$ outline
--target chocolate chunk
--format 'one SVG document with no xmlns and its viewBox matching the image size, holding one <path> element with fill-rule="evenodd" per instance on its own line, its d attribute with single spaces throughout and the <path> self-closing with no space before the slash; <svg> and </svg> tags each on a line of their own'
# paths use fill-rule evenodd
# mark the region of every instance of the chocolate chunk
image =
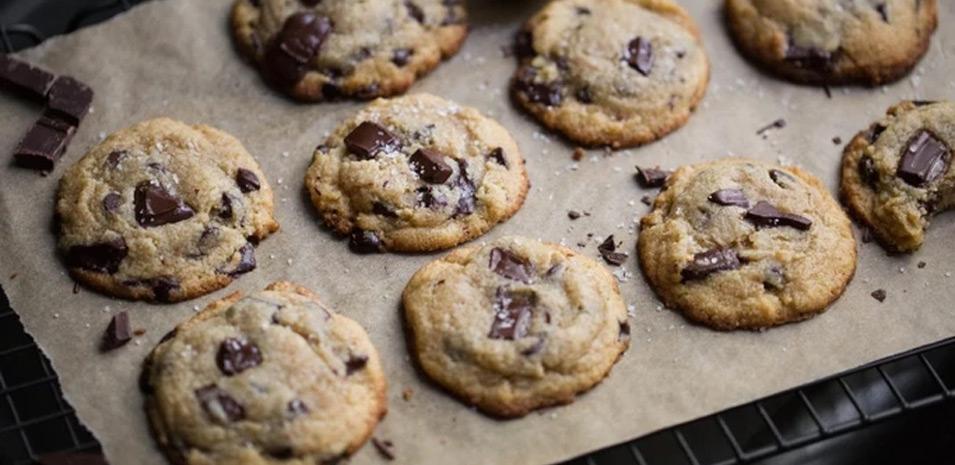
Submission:
<svg viewBox="0 0 955 465">
<path fill-rule="evenodd" d="M 832 67 L 834 55 L 827 51 L 813 47 L 803 47 L 793 44 L 790 38 L 790 44 L 786 52 L 785 59 L 791 62 L 797 67 L 820 71 L 829 71 Z"/>
<path fill-rule="evenodd" d="M 38 100 L 45 99 L 50 88 L 55 79 L 54 75 L 44 70 L 23 61 L 16 59 L 4 54 L 0 54 L 0 82 L 26 94 Z"/>
<path fill-rule="evenodd" d="M 640 185 L 645 188 L 657 188 L 663 186 L 669 176 L 673 172 L 659 169 L 659 167 L 653 168 L 643 168 L 636 166 L 637 172 L 636 177 Z"/>
<path fill-rule="evenodd" d="M 534 343 L 529 347 L 521 351 L 521 355 L 526 356 L 531 356 L 537 353 L 539 353 L 544 346 L 546 340 L 544 335 L 540 335 Z"/>
<path fill-rule="evenodd" d="M 104 334 L 100 347 L 101 351 L 108 351 L 116 349 L 125 345 L 132 339 L 128 313 L 123 311 L 113 316 Z"/>
<path fill-rule="evenodd" d="M 122 203 L 122 199 L 121 195 L 115 192 L 110 192 L 103 198 L 102 203 L 104 210 L 109 213 L 115 213 Z"/>
<path fill-rule="evenodd" d="M 228 220 L 233 219 L 234 215 L 233 200 L 227 193 L 223 192 L 220 198 L 220 203 L 216 208 L 215 206 L 212 214 L 216 217 L 223 220 Z"/>
<path fill-rule="evenodd" d="M 708 200 L 717 204 L 724 206 L 738 206 L 744 208 L 749 208 L 749 200 L 741 189 L 728 188 L 730 189 L 722 189 L 714 192 L 708 196 Z"/>
<path fill-rule="evenodd" d="M 589 8 L 577 6 L 575 9 L 575 13 L 579 16 L 585 15 L 589 15 L 591 14 L 591 10 Z"/>
<path fill-rule="evenodd" d="M 257 264 L 255 257 L 255 247 L 250 243 L 245 243 L 237 252 L 239 255 L 239 260 L 234 270 L 224 272 L 233 277 L 249 272 L 255 269 Z"/>
<path fill-rule="evenodd" d="M 897 174 L 901 179 L 910 185 L 917 187 L 922 187 L 936 180 L 948 170 L 951 158 L 951 150 L 940 140 L 926 130 L 922 130 L 909 140 L 898 165 Z"/>
<path fill-rule="evenodd" d="M 197 398 L 201 406 L 207 415 L 214 420 L 222 423 L 239 421 L 245 419 L 245 411 L 242 405 L 227 393 L 215 384 L 210 384 L 198 389 L 194 391 Z"/>
<path fill-rule="evenodd" d="M 629 337 L 631 332 L 630 325 L 628 321 L 620 321 L 619 324 L 618 341 L 622 341 L 630 338 Z"/>
<path fill-rule="evenodd" d="M 535 82 L 536 71 L 532 67 L 528 66 L 521 69 L 517 74 L 515 82 L 515 90 L 525 96 L 530 102 L 542 104 L 548 106 L 559 106 L 562 101 L 561 89 L 558 83 L 541 83 Z"/>
<path fill-rule="evenodd" d="M 237 171 L 235 179 L 238 186 L 241 192 L 246 193 L 259 190 L 261 186 L 258 178 L 256 174 L 250 170 L 239 168 Z"/>
<path fill-rule="evenodd" d="M 843 142 L 841 137 L 837 136 L 836 136 L 832 138 L 832 141 L 834 145 L 841 145 L 842 143 Z"/>
<path fill-rule="evenodd" d="M 288 460 L 295 457 L 295 453 L 294 449 L 290 446 L 272 446 L 265 450 L 267 455 L 278 460 Z"/>
<path fill-rule="evenodd" d="M 568 210 L 568 216 L 571 220 L 575 220 L 580 218 L 582 215 L 581 213 L 574 210 L 570 210 L 569 212 Z"/>
<path fill-rule="evenodd" d="M 398 214 L 390 207 L 380 202 L 375 201 L 372 205 L 372 212 L 375 214 L 390 218 L 398 218 Z"/>
<path fill-rule="evenodd" d="M 526 29 L 520 29 L 515 37 L 514 52 L 518 58 L 529 58 L 535 56 L 535 51 L 533 45 L 533 36 L 531 31 Z"/>
<path fill-rule="evenodd" d="M 625 262 L 628 257 L 628 253 L 616 252 L 617 246 L 613 235 L 610 235 L 597 247 L 598 251 L 607 263 L 614 266 L 619 266 Z"/>
<path fill-rule="evenodd" d="M 442 184 L 450 177 L 453 172 L 452 168 L 444 161 L 445 156 L 441 152 L 426 148 L 420 148 L 409 158 L 409 163 L 412 170 L 416 172 L 423 181 L 433 184 Z"/>
<path fill-rule="evenodd" d="M 798 215 L 779 211 L 776 207 L 765 201 L 759 201 L 745 213 L 745 218 L 758 227 L 770 227 L 789 226 L 799 230 L 807 230 L 812 226 L 812 221 L 805 217 Z"/>
<path fill-rule="evenodd" d="M 593 97 L 591 91 L 589 87 L 582 87 L 576 91 L 575 96 L 578 101 L 582 103 L 587 104 L 593 103 Z"/>
<path fill-rule="evenodd" d="M 287 405 L 287 411 L 294 416 L 304 415 L 310 412 L 310 410 L 306 404 L 302 400 L 298 399 L 294 399 L 289 401 Z"/>
<path fill-rule="evenodd" d="M 180 198 L 169 192 L 154 181 L 145 181 L 137 185 L 134 194 L 134 209 L 137 222 L 144 227 L 151 227 L 180 222 L 190 218 L 195 214 L 194 210 L 186 204 Z"/>
<path fill-rule="evenodd" d="M 880 123 L 875 123 L 869 127 L 865 135 L 870 144 L 874 144 L 877 140 L 880 135 L 888 128 Z"/>
<path fill-rule="evenodd" d="M 917 268 L 922 269 L 926 267 L 927 263 L 924 261 L 919 261 L 917 264 Z"/>
<path fill-rule="evenodd" d="M 786 124 L 785 120 L 780 118 L 765 126 L 757 130 L 756 133 L 758 135 L 762 135 L 766 132 L 772 129 L 780 129 L 785 128 Z"/>
<path fill-rule="evenodd" d="M 932 105 L 938 103 L 938 101 L 930 100 L 914 100 L 910 102 L 915 106 L 918 107 L 922 107 Z"/>
<path fill-rule="evenodd" d="M 874 291 L 870 294 L 870 295 L 881 303 L 882 301 L 883 303 L 887 296 L 886 290 L 882 289 L 878 289 Z"/>
<path fill-rule="evenodd" d="M 770 178 L 778 185 L 783 188 L 789 188 L 791 184 L 795 184 L 795 178 L 791 175 L 781 170 L 774 169 L 770 169 L 769 172 Z"/>
<path fill-rule="evenodd" d="M 348 151 L 352 153 L 361 159 L 369 159 L 373 158 L 380 152 L 392 152 L 398 150 L 401 145 L 399 140 L 390 132 L 385 128 L 373 122 L 365 121 L 360 124 L 347 135 L 344 140 Z"/>
<path fill-rule="evenodd" d="M 123 238 L 118 238 L 110 241 L 90 245 L 70 247 L 67 256 L 67 262 L 68 266 L 92 271 L 112 274 L 117 272 L 121 262 L 128 255 L 128 248 Z"/>
<path fill-rule="evenodd" d="M 439 208 L 447 205 L 447 198 L 441 194 L 436 194 L 430 186 L 421 186 L 416 191 L 418 203 L 428 208 Z"/>
<path fill-rule="evenodd" d="M 381 440 L 374 436 L 371 441 L 382 457 L 390 461 L 396 458 L 394 451 L 394 444 L 389 440 Z"/>
<path fill-rule="evenodd" d="M 878 181 L 878 173 L 874 165 L 874 160 L 868 155 L 864 155 L 859 159 L 858 166 L 858 172 L 860 177 L 865 183 L 871 187 L 874 187 Z"/>
<path fill-rule="evenodd" d="M 780 265 L 775 263 L 764 269 L 763 286 L 768 291 L 783 289 L 786 280 L 784 271 Z"/>
<path fill-rule="evenodd" d="M 144 281 L 144 283 L 151 287 L 156 300 L 162 302 L 170 302 L 171 293 L 175 290 L 179 288 L 179 283 L 175 279 L 167 277 L 161 277 Z"/>
<path fill-rule="evenodd" d="M 377 82 L 373 82 L 362 87 L 358 89 L 354 95 L 361 99 L 371 99 L 375 98 L 379 96 L 379 85 Z"/>
<path fill-rule="evenodd" d="M 624 56 L 629 66 L 636 70 L 645 76 L 649 75 L 651 71 L 654 59 L 653 48 L 651 41 L 642 37 L 637 37 L 629 42 L 626 52 Z"/>
<path fill-rule="evenodd" d="M 490 251 L 489 267 L 492 271 L 501 276 L 514 280 L 529 283 L 534 275 L 534 266 L 530 261 L 507 250 L 495 247 Z"/>
<path fill-rule="evenodd" d="M 324 100 L 329 101 L 336 101 L 342 99 L 345 95 L 339 86 L 330 82 L 326 82 L 322 84 L 321 92 Z"/>
<path fill-rule="evenodd" d="M 497 287 L 494 305 L 494 320 L 487 336 L 492 339 L 503 339 L 514 340 L 526 336 L 529 328 L 534 308 L 538 299 L 536 292 L 529 290 L 512 290 L 505 287 Z"/>
<path fill-rule="evenodd" d="M 740 268 L 741 264 L 739 257 L 736 251 L 732 249 L 722 249 L 719 248 L 695 254 L 691 262 L 681 271 L 682 281 L 684 282 L 703 279 L 713 273 L 724 271 L 732 270 Z"/>
<path fill-rule="evenodd" d="M 652 205 L 653 201 L 648 195 L 644 195 L 640 199 L 642 203 L 648 206 Z"/>
<path fill-rule="evenodd" d="M 73 135 L 75 127 L 54 117 L 43 115 L 19 142 L 14 153 L 16 163 L 20 166 L 41 171 L 51 171 L 57 160 L 61 157 Z"/>
<path fill-rule="evenodd" d="M 93 97 L 93 91 L 89 87 L 73 78 L 68 76 L 59 76 L 49 90 L 48 110 L 59 115 L 74 126 L 78 126 L 89 110 Z"/>
<path fill-rule="evenodd" d="M 227 376 L 232 376 L 260 365 L 262 362 L 262 355 L 258 347 L 253 343 L 243 339 L 233 338 L 227 338 L 221 343 L 216 356 L 216 362 L 221 372 Z"/>
<path fill-rule="evenodd" d="M 117 150 L 111 152 L 107 157 L 105 163 L 106 166 L 111 169 L 116 169 L 123 159 L 125 159 L 128 154 L 128 152 L 124 150 Z"/>
<path fill-rule="evenodd" d="M 286 19 L 282 29 L 266 50 L 263 63 L 267 76 L 276 84 L 283 87 L 292 87 L 300 81 L 306 70 L 306 66 L 314 57 L 317 53 L 332 29 L 332 24 L 329 18 L 317 15 L 310 11 L 303 11 L 295 14 Z"/>
<path fill-rule="evenodd" d="M 422 9 L 417 5 L 413 2 L 407 1 L 405 5 L 409 15 L 419 23 L 425 23 L 425 15 Z"/>
<path fill-rule="evenodd" d="M 459 166 L 459 174 L 453 185 L 456 190 L 460 193 L 460 196 L 454 212 L 455 217 L 472 214 L 476 208 L 475 187 L 472 181 L 468 178 L 467 169 L 467 162 L 463 159 L 458 159 L 457 162 Z"/>
<path fill-rule="evenodd" d="M 352 252 L 362 254 L 380 253 L 384 251 L 384 247 L 379 237 L 375 232 L 356 229 L 351 233 L 349 241 L 349 247 Z"/>
<path fill-rule="evenodd" d="M 219 243 L 219 239 L 220 229 L 216 227 L 206 227 L 200 235 L 197 241 L 197 248 L 199 252 L 196 257 L 204 256 L 214 249 Z"/>
<path fill-rule="evenodd" d="M 879 3 L 874 7 L 880 15 L 884 22 L 889 23 L 889 15 L 888 8 L 886 3 Z"/>
<path fill-rule="evenodd" d="M 411 56 L 413 55 L 414 51 L 413 49 L 405 48 L 394 49 L 392 56 L 392 61 L 395 65 L 400 67 L 404 66 L 408 63 Z"/>
<path fill-rule="evenodd" d="M 508 168 L 509 166 L 507 161 L 503 149 L 500 147 L 498 147 L 493 149 L 487 154 L 487 158 L 494 161 L 503 167 Z"/>
<path fill-rule="evenodd" d="M 367 364 L 368 360 L 368 356 L 364 355 L 351 355 L 345 364 L 346 368 L 346 376 L 350 375 L 357 371 L 364 369 Z"/>
</svg>

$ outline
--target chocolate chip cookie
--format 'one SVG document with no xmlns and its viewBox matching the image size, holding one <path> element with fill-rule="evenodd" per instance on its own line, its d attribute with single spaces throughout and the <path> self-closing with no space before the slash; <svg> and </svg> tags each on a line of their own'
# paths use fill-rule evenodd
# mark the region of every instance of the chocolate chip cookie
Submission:
<svg viewBox="0 0 955 465">
<path fill-rule="evenodd" d="M 841 188 L 842 198 L 856 218 L 864 222 L 887 249 L 898 252 L 912 252 L 921 246 L 931 216 L 955 206 L 955 170 L 950 170 L 955 142 L 955 103 L 947 102 L 906 101 L 891 107 L 885 117 L 854 137 L 844 150 L 841 173 Z"/>
<path fill-rule="evenodd" d="M 272 190 L 258 165 L 237 139 L 221 131 L 204 125 L 191 126 L 165 117 L 143 122 L 112 134 L 69 168 L 60 181 L 56 210 L 59 226 L 59 247 L 74 278 L 90 287 L 120 297 L 157 301 L 178 301 L 198 296 L 225 286 L 238 276 L 254 269 L 256 265 L 254 244 L 279 228 L 273 214 Z"/>
<path fill-rule="evenodd" d="M 305 183 L 313 203 L 328 226 L 339 233 L 350 236 L 350 248 L 359 253 L 390 251 L 428 251 L 448 248 L 480 235 L 511 216 L 521 207 L 529 187 L 523 159 L 515 141 L 501 125 L 470 108 L 427 94 L 416 94 L 389 100 L 378 99 L 339 126 L 315 152 L 313 161 L 306 174 Z"/>
<path fill-rule="evenodd" d="M 627 147 L 657 140 L 683 125 L 703 96 L 709 79 L 709 66 L 696 25 L 686 12 L 672 0 L 557 0 L 549 3 L 526 24 L 516 37 L 515 51 L 520 63 L 512 81 L 512 95 L 515 101 L 549 128 L 559 131 L 576 143 L 591 146 Z"/>
<path fill-rule="evenodd" d="M 297 99 L 307 101 L 323 101 L 336 100 L 344 97 L 366 99 L 403 93 L 419 77 L 427 73 L 458 50 L 467 34 L 466 15 L 462 0 L 371 0 L 358 2 L 349 0 L 236 0 L 232 12 L 233 34 L 240 51 L 258 66 L 264 78 L 275 87 Z"/>
<path fill-rule="evenodd" d="M 737 45 L 745 54 L 774 73 L 797 82 L 816 84 L 857 84 L 876 85 L 894 81 L 906 75 L 918 62 L 927 50 L 938 21 L 936 0 L 726 0 L 727 20 Z"/>
<path fill-rule="evenodd" d="M 797 167 L 782 167 L 746 159 L 729 158 L 680 168 L 668 179 L 651 212 L 641 220 L 638 249 L 642 270 L 649 283 L 668 307 L 680 310 L 690 319 L 718 329 L 757 329 L 805 319 L 823 311 L 841 294 L 853 275 L 856 264 L 856 245 L 849 219 L 817 178 Z"/>
<path fill-rule="evenodd" d="M 359 323 L 326 309 L 310 291 L 287 282 L 278 282 L 244 298 L 238 292 L 213 303 L 169 333 L 147 358 L 141 378 L 146 410 L 156 441 L 173 464 L 316 464 L 335 463 L 361 447 L 387 409 L 386 383 L 377 352 Z"/>
<path fill-rule="evenodd" d="M 485 245 L 460 248 L 420 269 L 410 280 L 403 293 L 404 316 L 411 336 L 411 348 L 424 373 L 467 403 L 493 415 L 508 417 L 522 416 L 534 409 L 572 402 L 576 395 L 591 388 L 602 380 L 629 345 L 630 328 L 625 307 L 614 277 L 595 261 L 561 246 L 519 237 L 504 237 Z"/>
</svg>

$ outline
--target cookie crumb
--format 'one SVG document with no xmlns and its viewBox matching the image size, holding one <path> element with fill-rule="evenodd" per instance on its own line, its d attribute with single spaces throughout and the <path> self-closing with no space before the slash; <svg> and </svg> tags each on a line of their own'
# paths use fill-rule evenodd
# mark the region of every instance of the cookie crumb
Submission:
<svg viewBox="0 0 955 465">
<path fill-rule="evenodd" d="M 381 456 L 390 461 L 395 460 L 394 448 L 394 444 L 389 440 L 383 440 L 376 437 L 372 437 L 372 442 L 376 449 L 377 449 Z"/>
<path fill-rule="evenodd" d="M 887 296 L 886 290 L 882 289 L 878 289 L 874 291 L 870 294 L 870 295 L 881 303 L 882 301 L 883 303 Z"/>
<path fill-rule="evenodd" d="M 584 149 L 581 147 L 576 147 L 572 153 L 572 158 L 574 161 L 578 161 L 582 160 L 586 153 Z"/>
</svg>

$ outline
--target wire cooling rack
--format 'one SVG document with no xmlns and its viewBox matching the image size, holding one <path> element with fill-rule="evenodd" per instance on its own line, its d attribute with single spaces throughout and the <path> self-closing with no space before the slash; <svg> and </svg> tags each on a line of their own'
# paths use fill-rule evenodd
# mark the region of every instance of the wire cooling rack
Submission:
<svg viewBox="0 0 955 465">
<path fill-rule="evenodd" d="M 946 428 L 944 440 L 955 445 L 955 343 L 955 337 L 781 393 L 568 461 L 565 465 L 658 465 L 728 465 L 763 462 L 780 458 L 788 452 L 803 450 L 905 419 L 917 411 L 936 413 L 931 419 L 918 418 L 903 427 L 910 431 L 921 427 Z M 43 463 L 103 464 L 99 444 L 77 418 L 71 406 L 63 399 L 57 376 L 0 291 L 0 465 Z M 71 31 L 108 18 L 146 0 L 77 1 L 66 7 L 62 1 L 21 0 L 37 3 L 31 7 L 37 17 L 49 21 L 52 15 L 57 19 L 43 30 L 28 22 L 8 24 L 0 17 L 0 44 L 7 53 L 40 43 L 50 34 Z"/>
</svg>

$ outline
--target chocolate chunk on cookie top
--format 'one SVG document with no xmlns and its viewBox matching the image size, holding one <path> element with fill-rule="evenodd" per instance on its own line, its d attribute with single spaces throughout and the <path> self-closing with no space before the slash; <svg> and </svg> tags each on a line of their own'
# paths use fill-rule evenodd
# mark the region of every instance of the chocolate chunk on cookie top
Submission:
<svg viewBox="0 0 955 465">
<path fill-rule="evenodd" d="M 626 0 L 558 0 L 549 3 L 525 24 L 516 37 L 515 49 L 519 64 L 512 81 L 512 94 L 515 101 L 549 128 L 557 130 L 576 143 L 591 146 L 627 147 L 654 141 L 683 126 L 703 96 L 709 79 L 709 66 L 696 25 L 686 12 L 672 0 L 641 2 Z"/>
<path fill-rule="evenodd" d="M 67 170 L 60 181 L 56 209 L 59 220 L 59 247 L 74 278 L 95 289 L 120 297 L 158 301 L 177 301 L 201 295 L 223 287 L 240 275 L 253 270 L 256 264 L 254 244 L 279 228 L 273 217 L 272 192 L 256 162 L 235 138 L 216 129 L 200 125 L 192 126 L 163 118 L 143 122 L 112 134 Z"/>
<path fill-rule="evenodd" d="M 261 464 L 300 463 L 318 464 L 333 463 L 359 450 L 387 409 L 386 382 L 376 350 L 361 325 L 324 307 L 313 293 L 293 284 L 278 281 L 259 292 L 244 297 L 237 293 L 215 302 L 179 326 L 152 351 L 145 362 L 141 379 L 146 400 L 145 408 L 158 444 L 172 463 L 189 465 L 254 463 Z"/>
<path fill-rule="evenodd" d="M 511 417 L 522 416 L 535 409 L 572 402 L 576 395 L 591 388 L 604 378 L 629 344 L 631 331 L 627 313 L 615 279 L 600 263 L 561 246 L 510 235 L 483 245 L 458 248 L 446 256 L 423 266 L 411 279 L 403 292 L 403 312 L 411 337 L 410 347 L 427 375 L 463 401 L 495 416 Z"/>
<path fill-rule="evenodd" d="M 854 273 L 856 262 L 856 245 L 848 218 L 818 179 L 800 168 L 777 166 L 747 159 L 730 158 L 680 168 L 671 175 L 650 211 L 641 221 L 638 249 L 643 274 L 663 302 L 692 320 L 719 329 L 757 329 L 805 319 L 823 311 L 840 295 Z"/>
<path fill-rule="evenodd" d="M 467 34 L 466 16 L 463 2 L 444 0 L 375 0 L 360 2 L 348 0 L 235 0 L 231 16 L 233 35 L 242 53 L 257 65 L 264 78 L 277 89 L 297 99 L 314 102 L 335 100 L 347 97 L 366 99 L 403 93 L 418 78 L 432 70 L 444 59 L 456 53 Z"/>
<path fill-rule="evenodd" d="M 883 246 L 892 251 L 911 252 L 921 247 L 931 216 L 950 209 L 955 203 L 955 173 L 951 166 L 955 148 L 955 104 L 949 101 L 931 102 L 913 102 L 905 101 L 891 107 L 884 118 L 857 134 L 846 147 L 843 154 L 841 184 L 842 198 L 854 216 L 870 228 Z"/>
<path fill-rule="evenodd" d="M 878 85 L 896 80 L 907 74 L 919 61 L 928 49 L 931 37 L 937 26 L 937 0 L 812 0 L 790 1 L 768 0 L 725 0 L 726 16 L 736 43 L 742 52 L 769 70 L 783 77 L 799 82 L 827 85 L 842 84 L 859 84 Z"/>
<path fill-rule="evenodd" d="M 349 246 L 355 253 L 374 253 L 386 251 L 428 251 L 448 248 L 478 236 L 511 217 L 522 205 L 528 189 L 528 182 L 523 159 L 516 142 L 502 126 L 473 109 L 427 94 L 417 94 L 388 100 L 379 99 L 342 123 L 315 151 L 312 163 L 305 174 L 305 182 L 312 202 L 328 227 L 349 239 Z M 513 270 L 505 259 L 502 269 Z"/>
</svg>

